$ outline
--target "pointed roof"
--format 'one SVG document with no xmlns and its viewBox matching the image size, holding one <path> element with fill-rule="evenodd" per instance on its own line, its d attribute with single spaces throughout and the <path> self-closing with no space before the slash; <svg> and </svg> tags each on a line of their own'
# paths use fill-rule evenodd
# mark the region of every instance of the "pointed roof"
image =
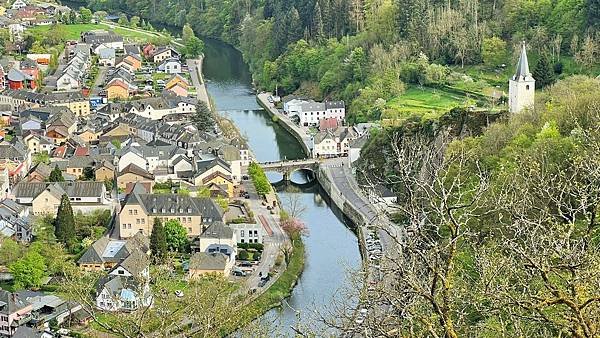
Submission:
<svg viewBox="0 0 600 338">
<path fill-rule="evenodd" d="M 529 72 L 528 60 L 526 52 L 526 44 L 524 40 L 522 43 L 520 56 L 519 59 L 517 66 L 516 71 L 513 77 L 513 80 L 527 80 L 532 79 L 530 71 Z"/>
</svg>

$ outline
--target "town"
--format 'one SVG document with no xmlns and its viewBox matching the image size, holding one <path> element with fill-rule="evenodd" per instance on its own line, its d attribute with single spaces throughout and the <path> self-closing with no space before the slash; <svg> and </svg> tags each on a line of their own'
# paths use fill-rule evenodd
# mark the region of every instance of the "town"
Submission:
<svg viewBox="0 0 600 338">
<path fill-rule="evenodd" d="M 242 137 L 225 137 L 211 111 L 201 74 L 201 56 L 182 52 L 182 43 L 162 38 L 162 46 L 149 37 L 121 35 L 109 27 L 80 31 L 78 38 L 59 42 L 47 54 L 24 49 L 29 29 L 52 24 L 68 15 L 79 21 L 84 14 L 59 5 L 16 0 L 3 16 L 19 54 L 6 54 L 0 62 L 0 103 L 3 127 L 0 146 L 0 168 L 2 199 L 0 203 L 0 231 L 4 237 L 1 247 L 3 281 L 0 308 L 3 314 L 0 334 L 15 337 L 44 337 L 74 334 L 88 328 L 98 312 L 114 313 L 135 311 L 155 304 L 154 288 L 149 285 L 155 279 L 153 266 L 168 263 L 180 266 L 174 282 L 189 281 L 216 274 L 240 284 L 247 294 L 268 287 L 283 258 L 279 248 L 285 242 L 286 236 L 273 237 L 274 231 L 281 233 L 278 204 L 271 193 L 258 194 L 252 182 L 257 177 L 246 170 L 254 157 Z M 66 280 L 60 268 L 49 269 L 50 259 L 40 245 L 52 245 L 53 254 L 72 262 L 84 274 L 94 277 L 94 292 L 86 299 L 63 298 L 55 293 Z M 183 297 L 183 288 L 171 291 L 170 297 L 175 299 Z M 16 257 L 5 251 L 15 247 L 23 254 Z M 275 256 L 260 260 L 263 251 Z"/>
</svg>

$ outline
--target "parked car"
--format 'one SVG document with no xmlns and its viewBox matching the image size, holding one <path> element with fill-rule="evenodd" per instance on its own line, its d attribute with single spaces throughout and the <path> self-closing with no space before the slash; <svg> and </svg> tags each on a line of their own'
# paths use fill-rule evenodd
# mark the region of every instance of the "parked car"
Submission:
<svg viewBox="0 0 600 338">
<path fill-rule="evenodd" d="M 241 270 L 233 270 L 233 275 L 236 276 L 240 277 L 244 277 L 246 276 L 246 272 L 245 272 Z"/>
</svg>

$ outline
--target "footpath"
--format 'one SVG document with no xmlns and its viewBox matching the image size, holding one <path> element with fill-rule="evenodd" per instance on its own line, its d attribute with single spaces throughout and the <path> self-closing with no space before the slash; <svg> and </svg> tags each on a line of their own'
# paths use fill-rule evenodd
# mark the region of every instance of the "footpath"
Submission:
<svg viewBox="0 0 600 338">
<path fill-rule="evenodd" d="M 192 83 L 196 89 L 197 95 L 197 99 L 206 103 L 209 108 L 211 105 L 205 83 L 203 78 L 202 71 L 203 56 L 201 56 L 197 59 L 191 59 L 187 60 L 188 70 L 192 79 Z"/>
<path fill-rule="evenodd" d="M 257 99 L 260 105 L 264 107 L 271 115 L 276 117 L 281 124 L 300 142 L 304 150 L 305 154 L 309 157 L 311 156 L 312 144 L 312 136 L 303 128 L 295 124 L 289 117 L 278 110 L 273 104 L 268 101 L 268 97 L 272 95 L 272 93 L 266 92 L 257 94 Z"/>
</svg>

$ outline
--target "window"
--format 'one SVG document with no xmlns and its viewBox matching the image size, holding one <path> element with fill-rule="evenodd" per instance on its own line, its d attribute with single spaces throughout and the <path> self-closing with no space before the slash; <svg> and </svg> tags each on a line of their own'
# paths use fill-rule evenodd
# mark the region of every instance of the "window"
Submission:
<svg viewBox="0 0 600 338">
<path fill-rule="evenodd" d="M 130 210 L 128 211 L 129 215 L 133 215 L 133 210 Z"/>
<path fill-rule="evenodd" d="M 245 243 L 245 240 L 242 238 L 240 241 L 240 243 Z"/>
<path fill-rule="evenodd" d="M 138 209 L 134 210 L 134 215 L 138 215 L 138 210 L 136 210 Z"/>
<path fill-rule="evenodd" d="M 141 223 L 144 224 L 145 224 L 145 219 L 141 219 Z"/>
<path fill-rule="evenodd" d="M 191 217 L 186 218 L 188 219 L 188 223 L 191 223 L 192 221 Z"/>
<path fill-rule="evenodd" d="M 124 273 L 124 271 L 122 270 L 118 270 L 118 274 L 121 275 L 125 274 Z"/>
<path fill-rule="evenodd" d="M 530 86 L 528 85 L 526 85 L 526 90 L 529 90 L 530 88 Z"/>
<path fill-rule="evenodd" d="M 140 219 L 136 219 L 136 224 L 140 224 L 140 222 L 141 224 Z"/>
</svg>

